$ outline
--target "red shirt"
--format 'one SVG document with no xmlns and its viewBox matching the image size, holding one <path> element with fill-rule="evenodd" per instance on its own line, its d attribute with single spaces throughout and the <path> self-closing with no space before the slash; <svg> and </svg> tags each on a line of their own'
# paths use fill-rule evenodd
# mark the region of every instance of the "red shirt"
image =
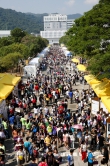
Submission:
<svg viewBox="0 0 110 166">
<path fill-rule="evenodd" d="M 61 114 L 63 113 L 64 109 L 64 108 L 61 104 L 58 108 L 58 113 Z"/>
<path fill-rule="evenodd" d="M 35 85 L 35 90 L 39 90 L 39 86 L 37 85 Z"/>
<path fill-rule="evenodd" d="M 33 98 L 32 103 L 36 103 L 36 99 L 34 99 Z"/>
</svg>

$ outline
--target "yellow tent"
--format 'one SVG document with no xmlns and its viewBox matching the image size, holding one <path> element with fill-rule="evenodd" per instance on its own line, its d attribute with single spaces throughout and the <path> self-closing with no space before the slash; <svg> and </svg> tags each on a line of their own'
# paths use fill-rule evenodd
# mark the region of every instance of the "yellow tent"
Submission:
<svg viewBox="0 0 110 166">
<path fill-rule="evenodd" d="M 103 96 L 110 96 L 110 87 L 109 89 L 110 85 L 109 87 L 109 81 L 108 83 L 103 81 L 104 82 L 100 82 L 96 84 L 92 84 L 91 86 L 92 88 L 99 98 Z"/>
<path fill-rule="evenodd" d="M 109 113 L 110 111 L 110 96 L 104 96 L 100 98 L 102 99 L 101 100 L 103 104 L 104 104 L 108 111 Z"/>
<path fill-rule="evenodd" d="M 96 76 L 90 75 L 85 75 L 84 78 L 87 82 L 88 83 L 90 83 L 95 77 Z"/>
<path fill-rule="evenodd" d="M 93 79 L 89 82 L 90 85 L 100 83 L 100 81 L 95 78 Z"/>
<path fill-rule="evenodd" d="M 5 84 L 0 84 L 0 99 L 6 99 L 13 90 L 14 88 L 14 86 L 4 85 Z"/>
<path fill-rule="evenodd" d="M 22 78 L 17 76 L 16 78 L 16 76 L 11 74 L 7 74 L 8 78 L 9 76 L 11 80 L 12 78 L 13 83 L 16 85 L 21 79 Z"/>
<path fill-rule="evenodd" d="M 9 74 L 4 75 L 0 80 L 1 85 L 2 84 L 14 86 L 21 80 L 21 77 L 17 77 L 13 75 Z"/>
<path fill-rule="evenodd" d="M 4 73 L 0 73 L 0 78 L 1 78 L 5 75 L 7 74 Z"/>
<path fill-rule="evenodd" d="M 1 103 L 3 99 L 0 99 L 0 103 Z"/>
<path fill-rule="evenodd" d="M 86 71 L 86 67 L 84 65 L 80 64 L 78 65 L 77 66 L 78 70 L 81 71 L 85 72 Z"/>
<path fill-rule="evenodd" d="M 79 63 L 79 60 L 75 58 L 74 59 L 73 57 L 72 62 Z"/>
</svg>

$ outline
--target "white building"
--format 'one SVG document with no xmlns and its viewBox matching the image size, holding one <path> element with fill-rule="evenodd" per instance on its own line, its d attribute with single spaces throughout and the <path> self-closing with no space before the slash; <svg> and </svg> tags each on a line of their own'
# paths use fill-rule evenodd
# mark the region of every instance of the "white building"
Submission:
<svg viewBox="0 0 110 166">
<path fill-rule="evenodd" d="M 69 29 L 75 24 L 74 19 L 68 19 L 67 22 L 67 31 Z"/>
<path fill-rule="evenodd" d="M 57 43 L 59 43 L 59 39 L 63 36 L 64 36 L 66 31 L 67 31 L 67 17 L 66 15 L 56 14 L 51 14 L 48 16 L 44 16 L 44 31 L 41 31 L 40 33 L 41 37 L 48 39 L 50 44 Z"/>
<path fill-rule="evenodd" d="M 0 30 L 0 38 L 5 37 L 7 37 L 11 35 L 11 31 L 9 30 Z"/>
</svg>

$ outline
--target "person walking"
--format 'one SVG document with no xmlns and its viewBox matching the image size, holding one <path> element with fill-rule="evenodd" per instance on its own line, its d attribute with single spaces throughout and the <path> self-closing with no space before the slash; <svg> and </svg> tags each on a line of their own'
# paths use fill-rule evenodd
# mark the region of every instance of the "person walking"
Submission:
<svg viewBox="0 0 110 166">
<path fill-rule="evenodd" d="M 73 92 L 71 88 L 69 92 L 70 104 L 72 104 L 73 100 Z"/>
<path fill-rule="evenodd" d="M 69 154 L 67 159 L 68 161 L 68 166 L 74 166 L 74 161 L 73 154 L 74 150 L 72 149 L 70 149 L 70 154 Z"/>
<path fill-rule="evenodd" d="M 94 158 L 93 154 L 92 153 L 92 148 L 90 148 L 88 154 L 88 166 L 93 166 Z"/>
</svg>

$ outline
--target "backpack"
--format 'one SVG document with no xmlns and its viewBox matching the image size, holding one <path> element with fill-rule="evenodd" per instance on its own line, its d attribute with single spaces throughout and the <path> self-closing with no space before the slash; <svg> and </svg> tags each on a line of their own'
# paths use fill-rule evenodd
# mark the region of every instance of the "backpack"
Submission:
<svg viewBox="0 0 110 166">
<path fill-rule="evenodd" d="M 32 131 L 34 133 L 38 132 L 37 131 L 37 128 L 35 126 Z"/>
<path fill-rule="evenodd" d="M 38 152 L 36 149 L 33 149 L 33 153 L 34 157 L 37 157 L 39 153 Z"/>
</svg>

